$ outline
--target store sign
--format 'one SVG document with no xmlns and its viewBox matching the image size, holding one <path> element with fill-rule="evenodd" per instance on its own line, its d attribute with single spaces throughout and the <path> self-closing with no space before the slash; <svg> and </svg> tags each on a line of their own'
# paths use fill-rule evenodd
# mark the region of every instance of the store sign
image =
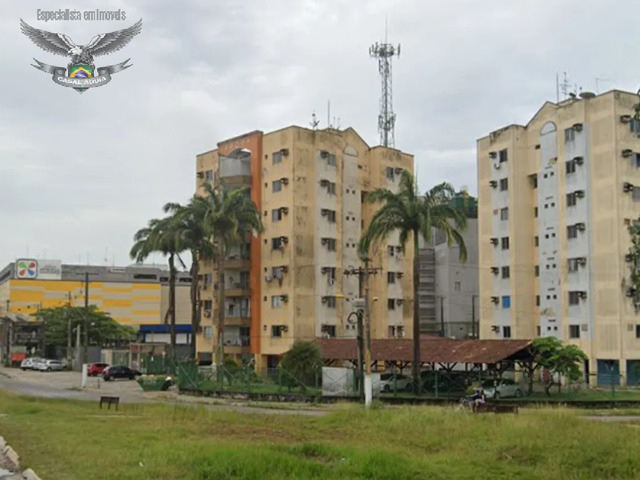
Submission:
<svg viewBox="0 0 640 480">
<path fill-rule="evenodd" d="M 16 279 L 60 280 L 62 275 L 62 268 L 61 261 L 57 260 L 18 259 L 16 262 Z"/>
</svg>

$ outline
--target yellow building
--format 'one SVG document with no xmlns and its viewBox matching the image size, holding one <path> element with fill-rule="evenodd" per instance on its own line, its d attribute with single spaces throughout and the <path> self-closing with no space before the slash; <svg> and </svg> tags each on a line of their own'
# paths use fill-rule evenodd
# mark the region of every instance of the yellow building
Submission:
<svg viewBox="0 0 640 480">
<path fill-rule="evenodd" d="M 89 271 L 89 304 L 97 306 L 100 310 L 110 314 L 119 323 L 134 326 L 164 323 L 164 317 L 168 308 L 168 272 L 161 269 L 136 265 L 129 267 L 115 267 L 64 265 L 58 260 L 18 259 L 0 271 L 0 316 L 10 313 L 28 315 L 36 313 L 39 309 L 70 305 L 85 306 L 85 289 L 84 274 Z M 177 323 L 190 324 L 191 320 L 190 301 L 190 279 L 189 275 L 179 274 L 176 292 L 176 303 Z"/>
<path fill-rule="evenodd" d="M 526 125 L 510 125 L 478 140 L 480 308 L 480 338 L 532 338 L 536 336 L 553 336 L 580 346 L 590 356 L 585 368 L 590 384 L 637 383 L 640 360 L 640 319 L 626 293 L 629 286 L 630 269 L 625 257 L 630 246 L 629 223 L 640 216 L 640 177 L 640 122 L 632 120 L 633 106 L 640 100 L 637 95 L 619 91 L 612 91 L 599 95 L 585 93 L 557 104 L 547 101 Z"/>
<path fill-rule="evenodd" d="M 359 296 L 357 277 L 344 275 L 349 268 L 361 266 L 356 249 L 362 230 L 368 226 L 374 207 L 363 202 L 367 192 L 380 187 L 397 189 L 401 170 L 413 171 L 413 156 L 394 149 L 368 146 L 352 128 L 344 130 L 314 130 L 293 126 L 265 134 L 257 130 L 219 143 L 217 149 L 198 155 L 196 160 L 197 192 L 202 195 L 204 182 L 225 181 L 229 186 L 250 186 L 250 195 L 262 214 L 265 231 L 228 257 L 225 270 L 224 353 L 253 357 L 258 368 L 273 367 L 296 340 L 312 340 L 319 337 L 356 338 L 356 327 L 345 320 L 354 309 L 349 302 Z M 371 338 L 411 337 L 412 277 L 412 246 L 408 245 L 407 256 L 401 256 L 398 235 L 394 235 L 372 255 L 371 267 L 379 267 L 383 271 L 370 279 L 371 305 Z M 198 350 L 201 359 L 210 358 L 216 346 L 215 276 L 212 266 L 208 266 L 203 277 L 203 299 L 205 303 L 202 334 L 198 336 Z"/>
</svg>

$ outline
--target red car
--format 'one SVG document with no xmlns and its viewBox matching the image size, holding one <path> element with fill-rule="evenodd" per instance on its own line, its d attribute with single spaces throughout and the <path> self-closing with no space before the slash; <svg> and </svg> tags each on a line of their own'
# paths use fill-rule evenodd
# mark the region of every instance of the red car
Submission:
<svg viewBox="0 0 640 480">
<path fill-rule="evenodd" d="M 106 363 L 93 363 L 89 366 L 88 371 L 88 376 L 94 376 L 92 377 L 98 376 L 110 365 Z"/>
</svg>

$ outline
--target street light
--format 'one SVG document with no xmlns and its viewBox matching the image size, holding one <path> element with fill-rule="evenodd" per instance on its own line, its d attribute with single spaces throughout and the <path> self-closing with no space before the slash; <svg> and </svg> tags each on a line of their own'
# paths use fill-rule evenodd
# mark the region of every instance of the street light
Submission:
<svg viewBox="0 0 640 480">
<path fill-rule="evenodd" d="M 347 317 L 346 321 L 352 325 L 357 324 L 357 338 L 358 372 L 359 397 L 363 402 L 365 398 L 364 393 L 364 376 L 363 353 L 363 311 L 360 309 L 356 311 L 352 311 Z"/>
</svg>

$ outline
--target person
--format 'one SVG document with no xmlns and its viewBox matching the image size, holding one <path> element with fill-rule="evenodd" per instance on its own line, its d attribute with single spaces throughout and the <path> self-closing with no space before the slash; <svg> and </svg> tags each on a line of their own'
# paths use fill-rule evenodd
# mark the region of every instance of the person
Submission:
<svg viewBox="0 0 640 480">
<path fill-rule="evenodd" d="M 486 397 L 483 390 L 479 389 L 480 390 L 476 390 L 476 391 L 472 397 L 472 409 L 473 411 L 477 411 L 478 407 L 485 404 L 486 402 Z"/>
</svg>

